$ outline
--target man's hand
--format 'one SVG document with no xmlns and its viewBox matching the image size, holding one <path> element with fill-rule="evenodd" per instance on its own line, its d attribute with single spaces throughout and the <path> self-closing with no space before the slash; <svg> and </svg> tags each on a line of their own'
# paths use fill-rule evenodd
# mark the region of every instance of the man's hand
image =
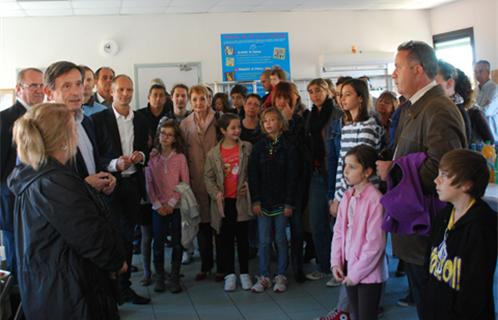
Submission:
<svg viewBox="0 0 498 320">
<path fill-rule="evenodd" d="M 102 192 L 107 195 L 110 195 L 114 190 L 116 186 L 116 179 L 112 174 L 108 173 L 107 174 L 107 179 L 108 181 L 107 186 L 102 189 Z"/>
<path fill-rule="evenodd" d="M 392 161 L 384 161 L 378 160 L 380 161 L 376 161 L 377 170 L 377 174 L 382 181 L 386 181 L 390 170 L 392 166 Z"/>
<path fill-rule="evenodd" d="M 122 274 L 126 272 L 127 272 L 128 268 L 127 262 L 125 261 L 124 261 L 122 266 L 120 270 L 119 269 L 118 274 Z"/>
<path fill-rule="evenodd" d="M 123 155 L 118 158 L 116 165 L 116 169 L 121 172 L 126 170 L 127 169 L 132 165 L 132 161 L 131 161 L 129 156 L 127 156 Z"/>
<path fill-rule="evenodd" d="M 111 174 L 104 172 L 100 172 L 93 175 L 90 175 L 85 178 L 85 181 L 95 189 L 100 192 L 104 190 L 108 185 L 109 181 L 108 176 Z"/>
<path fill-rule="evenodd" d="M 137 151 L 133 151 L 133 152 L 130 158 L 130 161 L 134 164 L 140 163 L 144 161 L 144 158 L 141 152 Z"/>
</svg>

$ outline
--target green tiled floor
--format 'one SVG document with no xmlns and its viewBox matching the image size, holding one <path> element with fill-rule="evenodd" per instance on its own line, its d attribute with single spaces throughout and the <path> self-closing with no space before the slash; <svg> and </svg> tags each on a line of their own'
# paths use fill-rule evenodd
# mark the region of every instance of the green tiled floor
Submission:
<svg viewBox="0 0 498 320">
<path fill-rule="evenodd" d="M 288 270 L 289 280 L 289 290 L 284 293 L 277 294 L 270 290 L 260 294 L 243 291 L 239 286 L 235 292 L 229 293 L 223 292 L 223 282 L 216 283 L 211 277 L 201 282 L 195 282 L 193 278 L 200 268 L 199 257 L 189 266 L 182 266 L 182 283 L 185 289 L 182 293 L 174 295 L 168 292 L 162 293 L 153 292 L 153 285 L 144 288 L 138 284 L 142 275 L 140 271 L 133 274 L 133 287 L 138 293 L 151 298 L 153 303 L 145 306 L 123 305 L 120 309 L 123 320 L 167 319 L 180 320 L 239 320 L 310 320 L 325 314 L 333 308 L 337 300 L 339 288 L 326 288 L 325 283 L 328 279 L 297 284 L 292 280 L 292 271 Z M 383 320 L 417 320 L 415 308 L 402 308 L 395 305 L 396 300 L 404 295 L 407 286 L 405 278 L 390 278 L 387 284 L 383 302 L 384 312 Z M 257 258 L 251 261 L 251 274 L 257 274 Z M 141 269 L 141 255 L 134 255 L 134 263 Z M 396 260 L 391 259 L 391 269 L 395 268 Z M 310 272 L 313 268 L 313 263 L 305 266 Z"/>
</svg>

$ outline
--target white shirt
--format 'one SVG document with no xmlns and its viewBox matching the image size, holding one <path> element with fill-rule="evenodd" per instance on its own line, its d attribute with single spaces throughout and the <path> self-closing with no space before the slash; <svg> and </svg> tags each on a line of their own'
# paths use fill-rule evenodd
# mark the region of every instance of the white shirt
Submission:
<svg viewBox="0 0 498 320">
<path fill-rule="evenodd" d="M 104 98 L 97 92 L 96 92 L 96 96 L 98 101 L 96 102 L 103 104 L 104 100 L 105 102 L 105 98 Z"/>
<path fill-rule="evenodd" d="M 133 123 L 134 113 L 131 107 L 128 114 L 126 117 L 117 112 L 117 111 L 113 105 L 112 109 L 115 115 L 117 123 L 123 155 L 131 156 L 133 152 L 134 132 L 134 127 Z M 122 172 L 120 173 L 124 177 L 130 176 L 136 172 L 135 165 L 132 165 Z M 110 163 L 108 167 L 108 171 L 114 172 L 118 171 L 116 167 L 118 159 L 113 159 Z M 145 159 L 145 157 L 142 158 Z"/>
<path fill-rule="evenodd" d="M 22 104 L 20 105 L 23 105 L 27 111 L 32 107 L 29 105 L 20 98 L 18 96 L 17 100 Z"/>
<path fill-rule="evenodd" d="M 426 93 L 431 89 L 437 85 L 436 81 L 434 80 L 416 92 L 409 100 L 411 103 L 411 105 L 413 105 Z"/>
<path fill-rule="evenodd" d="M 96 166 L 93 153 L 93 147 L 91 142 L 82 124 L 84 117 L 82 111 L 77 111 L 75 115 L 75 119 L 77 127 L 78 140 L 77 145 L 83 159 L 89 175 L 94 175 L 96 172 Z"/>
</svg>

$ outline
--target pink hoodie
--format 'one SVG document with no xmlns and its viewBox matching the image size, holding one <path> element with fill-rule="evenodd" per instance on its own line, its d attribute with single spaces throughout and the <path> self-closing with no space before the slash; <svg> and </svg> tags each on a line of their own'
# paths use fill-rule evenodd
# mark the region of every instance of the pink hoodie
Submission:
<svg viewBox="0 0 498 320">
<path fill-rule="evenodd" d="M 347 275 L 355 284 L 362 283 L 366 284 L 371 283 L 380 283 L 385 282 L 388 278 L 388 268 L 385 254 L 386 238 L 386 233 L 382 230 L 383 214 L 383 208 L 380 203 L 380 199 L 382 195 L 370 182 L 359 195 L 353 195 L 354 188 L 348 189 L 339 205 L 338 216 L 334 228 L 331 253 L 331 267 L 339 266 L 344 270 L 345 261 L 347 261 Z M 350 207 L 354 210 L 350 224 L 352 229 L 350 239 L 348 239 L 347 252 L 346 247 L 348 219 L 348 211 Z"/>
</svg>

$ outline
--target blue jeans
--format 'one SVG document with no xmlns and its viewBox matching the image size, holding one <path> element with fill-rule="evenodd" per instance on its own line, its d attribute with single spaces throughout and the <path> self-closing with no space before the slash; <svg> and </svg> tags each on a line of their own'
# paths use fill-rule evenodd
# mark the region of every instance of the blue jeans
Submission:
<svg viewBox="0 0 498 320">
<path fill-rule="evenodd" d="M 278 252 L 278 260 L 277 275 L 284 275 L 287 265 L 288 248 L 286 234 L 286 227 L 289 219 L 282 214 L 270 217 L 263 214 L 263 215 L 257 217 L 258 222 L 259 242 L 259 247 L 258 251 L 259 257 L 259 270 L 261 276 L 270 277 L 270 259 L 271 235 L 272 225 L 275 225 L 275 240 Z"/>
<path fill-rule="evenodd" d="M 5 249 L 7 270 L 11 271 L 14 275 L 16 273 L 15 241 L 14 243 L 13 220 L 14 216 L 13 212 L 14 208 L 14 195 L 10 191 L 7 186 L 2 184 L 1 187 L 1 196 L 0 229 L 2 230 Z"/>
<path fill-rule="evenodd" d="M 327 186 L 321 172 L 313 172 L 311 179 L 309 193 L 309 219 L 311 231 L 316 253 L 316 260 L 321 272 L 330 273 L 330 257 L 332 233 L 331 222 L 331 218 L 329 214 L 327 191 Z"/>
<path fill-rule="evenodd" d="M 171 215 L 166 216 L 162 216 L 154 210 L 152 211 L 153 245 L 153 261 L 156 272 L 159 277 L 164 277 L 164 268 L 165 242 L 168 232 L 171 231 L 172 257 L 171 259 L 172 273 L 176 272 L 175 268 L 178 268 L 178 273 L 182 257 L 183 249 L 181 245 L 181 214 L 179 209 L 175 209 Z M 171 229 L 169 226 L 171 223 Z"/>
</svg>

